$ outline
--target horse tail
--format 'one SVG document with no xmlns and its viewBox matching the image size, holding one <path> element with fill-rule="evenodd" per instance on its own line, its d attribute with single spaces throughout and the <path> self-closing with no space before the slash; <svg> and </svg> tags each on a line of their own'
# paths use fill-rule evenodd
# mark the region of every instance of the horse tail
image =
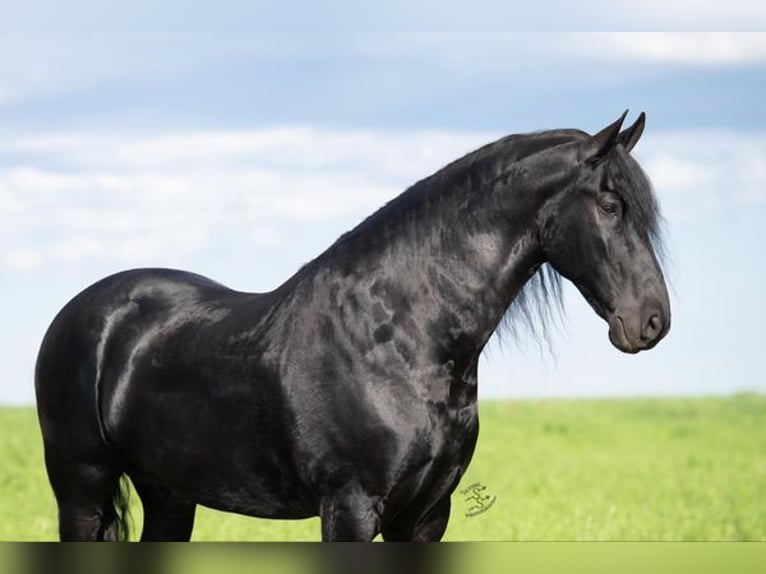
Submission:
<svg viewBox="0 0 766 574">
<path fill-rule="evenodd" d="M 116 535 L 118 541 L 128 541 L 130 536 L 132 525 L 132 518 L 130 512 L 130 483 L 127 476 L 123 474 L 120 478 L 112 500 L 116 517 Z"/>
</svg>

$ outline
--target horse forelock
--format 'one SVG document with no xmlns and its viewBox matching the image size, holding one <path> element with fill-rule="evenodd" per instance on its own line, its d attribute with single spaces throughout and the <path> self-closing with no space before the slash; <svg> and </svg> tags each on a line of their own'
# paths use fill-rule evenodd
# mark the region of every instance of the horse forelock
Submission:
<svg viewBox="0 0 766 574">
<path fill-rule="evenodd" d="M 621 196 L 626 206 L 625 215 L 641 237 L 645 237 L 654 251 L 661 264 L 666 258 L 666 251 L 663 227 L 664 223 L 652 185 L 648 177 L 639 164 L 623 147 L 619 146 L 609 154 L 605 167 L 617 191 Z"/>
</svg>

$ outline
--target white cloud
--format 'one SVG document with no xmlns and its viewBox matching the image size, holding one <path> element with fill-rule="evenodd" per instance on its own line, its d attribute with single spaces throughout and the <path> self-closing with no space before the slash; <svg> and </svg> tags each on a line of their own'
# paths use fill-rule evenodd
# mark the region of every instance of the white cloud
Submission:
<svg viewBox="0 0 766 574">
<path fill-rule="evenodd" d="M 71 260 L 83 257 L 97 257 L 106 253 L 107 249 L 104 241 L 91 237 L 73 237 L 57 244 L 52 248 L 51 253 L 55 256 L 64 260 Z"/>
<path fill-rule="evenodd" d="M 605 58 L 642 60 L 646 61 L 700 65 L 728 65 L 766 62 L 766 33 L 683 33 L 645 32 L 643 33 L 599 33 L 573 36 L 573 43 L 589 54 Z"/>
<path fill-rule="evenodd" d="M 737 196 L 740 201 L 747 204 L 758 203 L 766 203 L 766 146 L 763 147 L 760 154 L 754 154 L 747 158 L 747 163 L 743 167 L 740 177 L 743 185 Z"/>
<path fill-rule="evenodd" d="M 228 132 L 217 131 L 147 135 L 107 133 L 40 134 L 0 143 L 0 158 L 7 157 L 0 172 L 0 239 L 3 243 L 2 264 L 8 268 L 25 269 L 50 263 L 106 258 L 120 265 L 146 264 L 169 252 L 174 258 L 209 246 L 223 234 L 247 237 L 255 246 L 276 244 L 289 237 L 295 224 L 363 217 L 403 190 L 406 186 L 493 137 L 486 134 L 410 133 L 347 131 L 325 131 L 299 126 L 254 131 Z"/>
<path fill-rule="evenodd" d="M 708 210 L 724 207 L 737 209 L 749 205 L 766 202 L 766 133 L 742 133 L 710 130 L 706 131 L 682 131 L 647 135 L 639 145 L 637 156 L 652 181 L 664 209 L 669 218 L 679 217 L 687 218 Z"/>
<path fill-rule="evenodd" d="M 707 165 L 702 165 L 688 158 L 684 158 L 674 155 L 672 150 L 649 157 L 651 158 L 644 167 L 647 172 L 651 174 L 654 186 L 666 193 L 680 193 L 693 192 L 703 185 L 707 185 L 715 178 L 715 170 Z"/>
<path fill-rule="evenodd" d="M 21 248 L 19 249 L 12 249 L 0 254 L 0 261 L 2 265 L 11 270 L 23 270 L 38 267 L 43 261 L 43 254 L 38 250 Z"/>
</svg>

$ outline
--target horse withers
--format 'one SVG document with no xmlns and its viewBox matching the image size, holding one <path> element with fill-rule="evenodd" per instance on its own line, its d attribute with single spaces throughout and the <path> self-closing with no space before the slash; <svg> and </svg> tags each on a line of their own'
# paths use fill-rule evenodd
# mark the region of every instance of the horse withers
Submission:
<svg viewBox="0 0 766 574">
<path fill-rule="evenodd" d="M 385 540 L 440 540 L 449 520 L 450 498 L 471 459 L 477 439 L 477 364 L 481 351 L 507 312 L 532 299 L 529 291 L 566 277 L 609 324 L 609 340 L 628 354 L 653 347 L 670 329 L 669 301 L 659 261 L 658 209 L 649 181 L 630 153 L 643 131 L 645 115 L 621 132 L 624 116 L 593 136 L 579 130 L 561 129 L 505 137 L 461 158 L 416 184 L 363 221 L 276 289 L 267 293 L 240 293 L 199 275 L 168 269 L 136 269 L 107 277 L 76 296 L 54 319 L 41 345 L 36 370 L 37 407 L 44 440 L 46 466 L 58 506 L 61 540 L 111 540 L 125 538 L 123 475 L 131 478 L 144 506 L 143 540 L 189 540 L 197 504 L 258 517 L 294 519 L 320 515 L 323 540 L 371 540 L 380 532 Z"/>
</svg>

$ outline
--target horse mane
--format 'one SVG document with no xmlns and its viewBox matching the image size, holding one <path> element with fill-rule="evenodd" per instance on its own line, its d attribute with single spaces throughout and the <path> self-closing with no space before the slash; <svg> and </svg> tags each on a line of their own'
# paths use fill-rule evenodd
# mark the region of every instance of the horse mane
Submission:
<svg viewBox="0 0 766 574">
<path fill-rule="evenodd" d="M 505 163 L 519 161 L 542 150 L 578 139 L 583 140 L 590 136 L 584 131 L 573 129 L 556 129 L 523 134 L 508 135 L 485 145 L 449 163 L 434 173 L 418 181 L 367 217 L 351 230 L 341 235 L 317 260 L 332 252 L 336 254 L 348 242 L 367 244 L 374 240 L 381 241 L 387 233 L 401 223 L 404 215 L 417 211 L 432 215 L 436 209 L 455 208 L 454 203 L 466 197 L 464 190 L 468 181 L 493 172 L 492 166 L 500 160 Z"/>
<path fill-rule="evenodd" d="M 562 277 L 547 261 L 540 267 L 519 292 L 513 300 L 503 316 L 494 334 L 502 346 L 508 337 L 518 344 L 522 341 L 522 335 L 527 334 L 539 345 L 544 341 L 551 348 L 549 335 L 552 325 L 558 323 L 563 316 L 565 311 L 563 298 Z"/>
</svg>

